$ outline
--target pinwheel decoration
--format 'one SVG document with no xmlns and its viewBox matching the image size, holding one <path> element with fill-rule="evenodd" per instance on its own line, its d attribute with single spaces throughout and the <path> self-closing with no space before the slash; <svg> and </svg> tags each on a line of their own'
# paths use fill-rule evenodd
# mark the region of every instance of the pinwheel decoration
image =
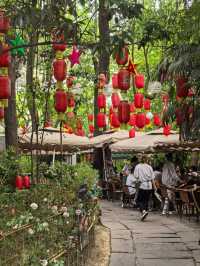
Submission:
<svg viewBox="0 0 200 266">
<path fill-rule="evenodd" d="M 16 34 L 16 38 L 14 40 L 10 40 L 10 44 L 12 48 L 15 48 L 16 46 L 16 49 L 12 49 L 11 52 L 12 55 L 14 56 L 18 55 L 19 56 L 23 56 L 25 54 L 25 50 L 24 47 L 19 47 L 25 45 L 25 41 L 21 37 L 19 34 Z"/>
<path fill-rule="evenodd" d="M 80 60 L 81 52 L 77 47 L 76 45 L 73 45 L 73 49 L 71 54 L 68 56 L 70 57 L 68 57 L 71 63 L 71 67 L 72 67 L 76 64 L 80 64 Z"/>
</svg>

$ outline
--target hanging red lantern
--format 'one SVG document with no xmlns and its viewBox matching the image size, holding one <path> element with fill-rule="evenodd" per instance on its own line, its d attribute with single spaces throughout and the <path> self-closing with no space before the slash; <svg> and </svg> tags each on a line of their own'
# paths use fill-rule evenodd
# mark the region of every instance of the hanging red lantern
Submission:
<svg viewBox="0 0 200 266">
<path fill-rule="evenodd" d="M 93 124 L 89 124 L 89 131 L 92 135 L 94 132 L 94 125 Z"/>
<path fill-rule="evenodd" d="M 8 99 L 11 95 L 11 89 L 10 78 L 7 76 L 0 76 L 0 99 Z"/>
<path fill-rule="evenodd" d="M 134 138 L 135 136 L 135 129 L 133 127 L 129 132 L 129 138 Z"/>
<path fill-rule="evenodd" d="M 166 136 L 170 135 L 171 131 L 171 126 L 169 125 L 165 125 L 163 128 L 163 134 Z"/>
<path fill-rule="evenodd" d="M 0 10 L 0 33 L 5 33 L 9 30 L 10 26 L 10 22 L 9 18 L 5 16 L 5 12 L 2 10 Z"/>
<path fill-rule="evenodd" d="M 15 188 L 19 190 L 23 189 L 23 178 L 20 176 L 16 176 L 15 181 Z"/>
<path fill-rule="evenodd" d="M 23 184 L 24 188 L 29 189 L 30 189 L 30 177 L 28 176 L 24 176 L 23 180 Z"/>
<path fill-rule="evenodd" d="M 144 127 L 146 123 L 146 117 L 144 113 L 137 113 L 136 118 L 136 126 L 140 129 L 144 128 Z"/>
<path fill-rule="evenodd" d="M 135 126 L 136 124 L 136 114 L 130 114 L 130 118 L 129 123 L 130 126 Z"/>
<path fill-rule="evenodd" d="M 134 103 L 136 108 L 142 108 L 143 107 L 144 95 L 141 93 L 136 93 L 134 96 Z"/>
<path fill-rule="evenodd" d="M 151 100 L 149 99 L 145 99 L 144 102 L 144 109 L 146 110 L 150 110 L 151 108 Z"/>
<path fill-rule="evenodd" d="M 71 108 L 75 107 L 75 102 L 74 95 L 72 93 L 68 93 L 67 96 L 67 106 Z"/>
<path fill-rule="evenodd" d="M 53 49 L 56 51 L 65 51 L 67 47 L 67 44 L 65 43 L 54 43 L 53 45 Z"/>
<path fill-rule="evenodd" d="M 151 122 L 150 117 L 149 119 L 146 115 L 145 120 L 145 125 L 149 125 Z"/>
<path fill-rule="evenodd" d="M 131 104 L 130 102 L 130 112 L 133 113 L 135 112 L 135 105 L 133 101 Z"/>
<path fill-rule="evenodd" d="M 66 76 L 66 72 L 67 68 L 66 63 L 64 59 L 57 59 L 59 60 L 55 60 L 53 63 L 54 76 L 57 81 L 61 81 L 65 80 Z"/>
<path fill-rule="evenodd" d="M 135 75 L 134 79 L 135 87 L 139 89 L 144 88 L 144 76 L 142 74 L 139 74 Z"/>
<path fill-rule="evenodd" d="M 0 120 L 4 119 L 4 108 L 2 107 L 0 107 Z"/>
<path fill-rule="evenodd" d="M 123 68 L 119 70 L 118 75 L 118 83 L 119 89 L 123 91 L 127 91 L 130 87 L 130 73 L 127 69 Z"/>
<path fill-rule="evenodd" d="M 128 47 L 122 47 L 122 49 L 121 47 L 117 53 L 116 52 L 115 58 L 118 65 L 124 65 L 128 63 L 129 55 Z"/>
<path fill-rule="evenodd" d="M 85 131 L 82 129 L 77 129 L 76 134 L 78 136 L 83 136 L 81 137 L 85 136 Z"/>
<path fill-rule="evenodd" d="M 189 89 L 187 85 L 188 80 L 186 78 L 182 77 L 180 79 L 179 77 L 176 81 L 177 96 L 181 98 L 189 96 L 188 95 L 188 89 Z"/>
<path fill-rule="evenodd" d="M 112 101 L 113 108 L 117 108 L 118 107 L 120 103 L 120 99 L 118 93 L 112 93 L 111 99 Z"/>
<path fill-rule="evenodd" d="M 106 108 L 106 96 L 102 93 L 98 95 L 97 100 L 97 105 L 99 109 Z"/>
<path fill-rule="evenodd" d="M 2 54 L 0 56 L 0 67 L 9 67 L 9 65 L 11 62 L 11 57 L 9 52 L 8 51 L 8 47 L 6 46 L 4 46 L 2 50 Z"/>
<path fill-rule="evenodd" d="M 154 114 L 153 121 L 155 126 L 161 126 L 161 120 L 159 115 L 158 114 Z"/>
<path fill-rule="evenodd" d="M 120 123 L 118 118 L 118 114 L 115 112 L 113 112 L 110 118 L 110 122 L 112 127 L 115 128 L 119 128 L 120 127 Z"/>
<path fill-rule="evenodd" d="M 64 113 L 66 111 L 67 107 L 67 94 L 65 93 L 66 92 L 60 89 L 57 89 L 54 95 L 55 106 L 55 110 L 59 113 Z"/>
<path fill-rule="evenodd" d="M 101 112 L 97 114 L 97 124 L 98 128 L 104 128 L 106 125 L 106 115 L 103 113 Z"/>
<path fill-rule="evenodd" d="M 129 122 L 130 118 L 130 106 L 128 102 L 129 101 L 120 101 L 120 103 L 118 109 L 118 116 L 120 123 L 125 124 L 127 124 Z"/>
<path fill-rule="evenodd" d="M 93 122 L 94 118 L 93 114 L 88 114 L 88 121 Z"/>
<path fill-rule="evenodd" d="M 118 83 L 118 74 L 116 73 L 112 75 L 112 85 L 113 89 L 118 89 L 119 88 Z"/>
</svg>

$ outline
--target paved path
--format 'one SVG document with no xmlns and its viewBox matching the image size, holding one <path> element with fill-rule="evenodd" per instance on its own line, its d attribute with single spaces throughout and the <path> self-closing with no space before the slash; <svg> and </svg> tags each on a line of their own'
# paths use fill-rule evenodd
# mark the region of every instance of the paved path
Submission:
<svg viewBox="0 0 200 266">
<path fill-rule="evenodd" d="M 200 237 L 200 224 L 193 223 L 187 224 L 180 222 L 179 219 L 164 217 L 158 214 L 149 213 L 148 217 L 143 223 L 139 219 L 140 217 L 138 211 L 134 211 L 129 209 L 122 209 L 119 202 L 114 203 L 106 201 L 102 201 L 102 222 L 106 227 L 110 228 L 111 234 L 111 249 L 110 266 L 200 266 L 200 246 L 198 242 Z"/>
</svg>

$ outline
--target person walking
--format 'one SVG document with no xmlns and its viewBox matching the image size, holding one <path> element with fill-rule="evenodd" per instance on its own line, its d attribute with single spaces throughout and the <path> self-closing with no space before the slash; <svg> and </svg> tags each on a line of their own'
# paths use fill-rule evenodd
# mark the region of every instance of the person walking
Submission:
<svg viewBox="0 0 200 266">
<path fill-rule="evenodd" d="M 139 188 L 137 200 L 137 204 L 140 209 L 141 213 L 141 221 L 142 221 L 147 217 L 148 213 L 148 206 L 151 193 L 153 186 L 152 182 L 153 184 L 154 174 L 153 169 L 150 165 L 145 162 L 147 162 L 147 158 L 144 154 L 141 158 L 140 163 L 136 165 L 134 172 L 134 176 L 137 181 L 139 184 Z"/>
<path fill-rule="evenodd" d="M 166 191 L 166 195 L 164 203 L 164 205 L 162 213 L 163 215 L 167 214 L 171 214 L 172 212 L 175 208 L 175 194 L 173 190 L 168 188 L 170 187 L 174 187 L 178 185 L 178 183 L 180 183 L 182 182 L 176 172 L 174 163 L 172 161 L 172 155 L 173 154 L 169 153 L 167 154 L 166 155 L 166 161 L 163 167 L 162 172 L 162 184 L 166 186 L 167 187 Z"/>
</svg>

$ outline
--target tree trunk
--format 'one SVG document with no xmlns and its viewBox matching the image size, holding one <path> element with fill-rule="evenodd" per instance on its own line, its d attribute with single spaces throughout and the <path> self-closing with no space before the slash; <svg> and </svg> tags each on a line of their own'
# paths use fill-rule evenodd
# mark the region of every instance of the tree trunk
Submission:
<svg viewBox="0 0 200 266">
<path fill-rule="evenodd" d="M 99 61 L 98 63 L 93 60 L 94 64 L 95 73 L 98 78 L 98 74 L 103 73 L 106 75 L 108 81 L 109 79 L 109 74 L 110 54 L 110 39 L 109 18 L 109 9 L 107 5 L 106 6 L 107 0 L 102 0 L 100 1 L 99 2 L 99 15 L 98 19 L 99 35 L 99 41 L 100 45 L 99 54 Z M 97 103 L 98 89 L 95 85 L 94 98 L 94 115 L 95 135 L 101 134 L 100 133 L 97 126 L 97 112 L 98 114 Z"/>
<path fill-rule="evenodd" d="M 15 86 L 16 80 L 16 60 L 13 58 L 10 69 L 11 89 L 11 96 L 8 101 L 8 107 L 5 111 L 5 138 L 6 146 L 7 150 L 10 146 L 17 147 L 17 142 L 18 144 L 17 137 L 17 124 L 16 105 L 16 90 Z"/>
</svg>

